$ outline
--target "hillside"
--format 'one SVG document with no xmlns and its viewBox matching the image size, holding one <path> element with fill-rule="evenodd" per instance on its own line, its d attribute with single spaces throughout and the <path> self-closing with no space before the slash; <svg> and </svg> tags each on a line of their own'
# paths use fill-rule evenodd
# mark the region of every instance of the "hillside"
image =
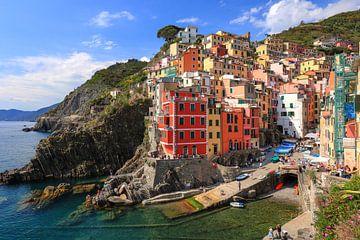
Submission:
<svg viewBox="0 0 360 240">
<path fill-rule="evenodd" d="M 25 111 L 14 109 L 4 110 L 0 110 L 0 121 L 34 121 L 43 114 L 56 107 L 58 105 L 56 104 L 52 105 L 51 106 L 42 108 L 35 111 Z"/>
<path fill-rule="evenodd" d="M 328 37 L 337 36 L 341 38 L 341 39 L 350 40 L 354 43 L 359 43 L 360 39 L 360 10 L 356 10 L 358 11 L 347 12 L 336 15 L 315 23 L 300 24 L 299 26 L 291 28 L 282 32 L 283 33 L 275 34 L 280 38 L 288 41 L 292 41 L 306 46 L 311 46 L 316 39 L 320 37 Z"/>
<path fill-rule="evenodd" d="M 115 88 L 118 88 L 126 91 L 130 84 L 144 80 L 142 69 L 148 64 L 145 62 L 134 60 L 130 60 L 125 63 L 117 63 L 105 69 L 97 71 L 91 78 L 78 88 L 68 94 L 58 106 L 47 113 L 41 118 L 35 126 L 35 130 L 50 132 L 66 127 L 71 127 L 75 128 L 95 117 L 90 114 L 92 108 L 100 112 L 104 107 L 109 104 L 109 91 Z"/>
<path fill-rule="evenodd" d="M 112 171 L 114 172 L 133 156 L 137 147 L 143 142 L 145 131 L 144 115 L 147 114 L 150 102 L 145 95 L 144 89 L 141 84 L 145 78 L 144 66 L 148 63 L 130 59 L 127 63 L 117 63 L 106 69 L 96 72 L 92 78 L 68 95 L 58 106 L 42 116 L 35 125 L 35 130 L 52 132 L 49 137 L 40 141 L 33 159 L 22 168 L 0 173 L 0 183 L 16 183 L 56 178 L 75 178 L 107 175 Z M 118 88 L 120 96 L 114 99 L 110 96 L 109 91 Z"/>
</svg>

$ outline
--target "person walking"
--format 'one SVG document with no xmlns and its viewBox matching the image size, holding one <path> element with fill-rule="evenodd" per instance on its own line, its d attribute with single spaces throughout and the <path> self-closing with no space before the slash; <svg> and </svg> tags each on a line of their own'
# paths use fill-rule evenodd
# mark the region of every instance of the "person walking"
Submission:
<svg viewBox="0 0 360 240">
<path fill-rule="evenodd" d="M 276 225 L 276 226 L 274 234 L 274 239 L 282 239 L 281 225 L 280 224 Z"/>
</svg>

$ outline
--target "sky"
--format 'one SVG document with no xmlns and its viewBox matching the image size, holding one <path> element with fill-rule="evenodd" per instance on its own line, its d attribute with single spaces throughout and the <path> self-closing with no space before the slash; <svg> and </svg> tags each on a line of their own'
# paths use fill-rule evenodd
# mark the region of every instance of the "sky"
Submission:
<svg viewBox="0 0 360 240">
<path fill-rule="evenodd" d="M 276 33 L 297 25 L 302 21 L 308 22 L 317 21 L 342 12 L 360 9 L 360 0 L 245 0 L 198 0 L 194 1 L 172 0 L 161 1 L 157 0 L 50 0 L 0 0 L 0 28 L 2 32 L 0 39 L 0 109 L 11 109 L 34 110 L 62 101 L 67 94 L 90 78 L 94 72 L 117 62 L 125 61 L 130 58 L 149 60 L 159 49 L 164 40 L 155 38 L 157 30 L 166 25 L 172 24 L 184 27 L 191 25 L 199 26 L 199 33 L 207 34 L 222 30 L 240 34 L 250 31 L 252 35 L 252 40 L 262 40 L 266 33 Z"/>
</svg>

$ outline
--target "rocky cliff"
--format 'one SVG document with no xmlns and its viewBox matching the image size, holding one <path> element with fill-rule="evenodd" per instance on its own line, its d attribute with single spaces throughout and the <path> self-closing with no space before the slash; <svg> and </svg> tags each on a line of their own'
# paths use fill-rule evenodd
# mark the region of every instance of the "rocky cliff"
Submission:
<svg viewBox="0 0 360 240">
<path fill-rule="evenodd" d="M 68 95 L 57 107 L 40 118 L 35 126 L 35 130 L 52 132 L 50 136 L 39 143 L 34 157 L 31 162 L 22 168 L 4 172 L 0 174 L 0 182 L 7 183 L 16 183 L 28 181 L 34 181 L 52 178 L 85 177 L 105 175 L 115 171 L 134 155 L 136 149 L 143 141 L 145 129 L 144 117 L 148 111 L 151 102 L 145 97 L 144 91 L 141 86 L 144 79 L 143 69 L 146 63 L 132 60 L 126 63 L 118 63 L 104 70 L 97 72 L 91 79 Z M 120 95 L 116 98 L 112 98 L 109 93 L 114 88 L 118 89 Z"/>
</svg>

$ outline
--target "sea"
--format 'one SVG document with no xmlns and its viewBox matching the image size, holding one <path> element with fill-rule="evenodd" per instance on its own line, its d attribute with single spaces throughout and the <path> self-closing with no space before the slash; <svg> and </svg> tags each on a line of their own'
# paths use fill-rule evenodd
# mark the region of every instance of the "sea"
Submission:
<svg viewBox="0 0 360 240">
<path fill-rule="evenodd" d="M 42 183 L 11 185 L 0 185 L 0 239 L 46 239 L 55 240 L 76 239 L 80 240 L 119 239 L 139 240 L 146 239 L 227 239 L 254 240 L 261 239 L 267 234 L 269 227 L 285 223 L 297 215 L 298 211 L 297 207 L 267 199 L 250 203 L 243 209 L 236 209 L 227 207 L 173 220 L 167 218 L 163 213 L 163 205 L 140 206 L 92 211 L 84 211 L 83 203 L 85 199 L 85 194 L 71 194 L 64 197 L 42 209 L 23 208 L 21 201 L 35 189 L 41 189 L 48 185 L 55 185 L 60 182 L 49 181 Z M 35 132 L 23 132 L 21 128 L 34 126 L 31 122 L 0 122 L 0 171 L 8 170 L 21 167 L 28 162 L 34 156 L 36 147 L 40 140 L 47 137 L 47 134 Z M 80 183 L 93 182 L 95 179 L 83 179 Z"/>
</svg>

